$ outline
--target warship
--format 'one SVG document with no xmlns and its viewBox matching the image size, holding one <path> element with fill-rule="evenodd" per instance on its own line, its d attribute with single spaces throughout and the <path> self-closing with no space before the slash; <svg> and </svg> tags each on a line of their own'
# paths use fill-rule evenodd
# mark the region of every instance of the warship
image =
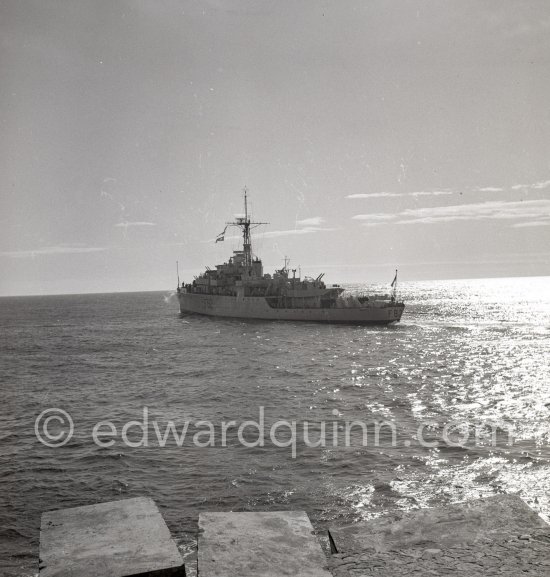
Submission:
<svg viewBox="0 0 550 577">
<path fill-rule="evenodd" d="M 177 293 L 181 314 L 196 314 L 233 318 L 355 324 L 388 324 L 400 321 L 405 305 L 397 298 L 397 270 L 391 286 L 392 290 L 388 295 L 347 294 L 344 288 L 337 284 L 327 285 L 323 282 L 324 273 L 314 278 L 296 276 L 296 269 L 289 270 L 287 258 L 283 267 L 272 274 L 264 274 L 262 261 L 253 253 L 251 230 L 266 223 L 252 221 L 248 209 L 247 189 L 244 193 L 244 216 L 236 217 L 234 221 L 226 222 L 225 230 L 216 237 L 216 243 L 224 240 L 228 227 L 235 227 L 241 230 L 243 241 L 242 250 L 236 250 L 228 261 L 213 268 L 208 267 L 190 283 L 181 283 L 178 275 Z"/>
</svg>

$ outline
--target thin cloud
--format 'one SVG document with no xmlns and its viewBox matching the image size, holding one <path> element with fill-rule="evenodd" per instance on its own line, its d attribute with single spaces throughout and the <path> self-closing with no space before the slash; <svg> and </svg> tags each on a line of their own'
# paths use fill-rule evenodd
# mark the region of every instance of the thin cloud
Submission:
<svg viewBox="0 0 550 577">
<path fill-rule="evenodd" d="M 546 226 L 550 226 L 550 220 L 544 220 L 540 221 L 530 221 L 526 222 L 516 223 L 511 226 L 514 228 L 535 227 Z"/>
<path fill-rule="evenodd" d="M 404 224 L 446 222 L 461 220 L 499 220 L 537 218 L 544 217 L 550 213 L 550 200 L 542 199 L 527 201 L 488 201 L 480 203 L 412 209 L 404 211 L 399 215 L 401 219 L 395 224 Z"/>
<path fill-rule="evenodd" d="M 394 192 L 385 192 L 363 193 L 347 195 L 345 198 L 350 199 L 379 198 L 386 197 L 407 197 L 430 196 L 451 195 L 454 193 L 451 191 L 443 190 L 436 190 L 434 191 L 418 191 L 402 193 Z"/>
<path fill-rule="evenodd" d="M 454 191 L 450 191 L 444 190 L 445 191 L 438 190 L 434 191 L 426 191 L 410 192 L 405 195 L 414 197 L 421 196 L 431 196 L 452 195 Z"/>
<path fill-rule="evenodd" d="M 363 193 L 347 195 L 345 198 L 350 199 L 379 198 L 382 197 L 397 197 L 404 196 L 404 193 L 380 192 L 376 192 L 374 193 Z"/>
<path fill-rule="evenodd" d="M 550 187 L 550 179 L 545 181 L 539 181 L 534 183 L 528 184 L 516 184 L 510 187 L 513 191 L 529 189 L 536 190 L 541 190 Z"/>
<path fill-rule="evenodd" d="M 286 236 L 299 235 L 310 234 L 320 232 L 328 232 L 338 230 L 337 228 L 304 227 L 306 228 L 283 230 L 268 231 L 261 233 L 255 235 L 256 238 L 270 238 Z"/>
<path fill-rule="evenodd" d="M 456 190 L 445 189 L 441 190 L 424 191 L 402 192 L 390 192 L 386 191 L 367 193 L 363 193 L 351 194 L 344 197 L 347 199 L 362 199 L 375 198 L 398 197 L 410 197 L 431 196 L 452 195 L 462 191 Z M 536 190 L 542 190 L 550 187 L 550 179 L 529 184 L 516 184 L 509 187 L 509 189 L 514 191 L 527 189 Z M 464 192 L 481 192 L 494 193 L 507 191 L 507 187 L 495 186 L 481 186 L 467 189 Z"/>
<path fill-rule="evenodd" d="M 490 201 L 459 205 L 443 206 L 409 209 L 396 213 L 385 213 L 354 215 L 353 219 L 362 221 L 364 225 L 373 226 L 383 224 L 428 224 L 457 221 L 496 220 L 531 219 L 539 220 L 547 218 L 550 214 L 550 199 L 539 199 L 527 201 Z"/>
<path fill-rule="evenodd" d="M 368 222 L 383 223 L 384 221 L 393 220 L 396 215 L 391 213 L 374 213 L 372 214 L 359 214 L 352 217 L 353 220 L 358 220 Z"/>
<path fill-rule="evenodd" d="M 133 227 L 152 226 L 156 226 L 156 223 L 143 221 L 137 221 L 135 222 L 121 222 L 114 225 L 116 227 L 122 227 L 124 228 Z"/>
<path fill-rule="evenodd" d="M 527 189 L 538 190 L 544 189 L 550 187 L 550 180 L 546 180 L 528 184 L 523 184 L 519 183 L 511 186 L 508 188 L 513 191 L 523 190 Z M 478 187 L 471 190 L 474 192 L 503 192 L 507 190 L 507 187 L 487 186 L 485 187 Z"/>
<path fill-rule="evenodd" d="M 296 225 L 299 226 L 318 226 L 322 225 L 325 221 L 325 219 L 321 217 L 317 216 L 318 217 L 313 217 L 301 220 L 296 221 Z"/>
<path fill-rule="evenodd" d="M 10 251 L 0 252 L 0 255 L 13 258 L 34 258 L 38 256 L 60 255 L 71 254 L 81 254 L 101 252 L 107 250 L 106 247 L 88 247 L 54 246 L 44 247 L 35 249 L 18 251 Z"/>
</svg>

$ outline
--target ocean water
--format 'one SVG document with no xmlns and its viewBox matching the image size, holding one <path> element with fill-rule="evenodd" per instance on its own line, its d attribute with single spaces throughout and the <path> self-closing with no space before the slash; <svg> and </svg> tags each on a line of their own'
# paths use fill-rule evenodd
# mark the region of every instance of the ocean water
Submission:
<svg viewBox="0 0 550 577">
<path fill-rule="evenodd" d="M 320 535 L 330 525 L 347 524 L 398 509 L 433 506 L 506 492 L 518 494 L 545 518 L 550 519 L 550 277 L 401 283 L 399 292 L 407 304 L 401 324 L 385 327 L 327 326 L 321 324 L 227 320 L 196 316 L 179 317 L 175 296 L 170 292 L 6 298 L 0 299 L 3 410 L 0 427 L 0 575 L 34 575 L 37 571 L 40 516 L 43 511 L 137 496 L 150 496 L 156 501 L 182 553 L 192 558 L 197 520 L 200 511 L 305 509 Z M 310 441 L 318 440 L 326 423 L 326 446 L 312 447 L 298 433 L 295 447 L 275 445 L 267 434 L 264 446 L 246 447 L 239 442 L 236 427 L 227 430 L 226 447 L 221 444 L 221 422 L 258 420 L 263 406 L 265 430 L 281 419 L 290 423 L 278 429 L 278 445 L 288 444 L 291 421 L 310 424 Z M 35 418 L 48 408 L 64 409 L 74 421 L 74 436 L 62 447 L 46 447 L 35 436 Z M 120 432 L 127 421 L 144 422 L 144 406 L 147 410 L 147 446 L 127 446 Z M 110 448 L 96 445 L 91 432 L 99 421 L 111 421 L 118 431 Z M 369 435 L 365 446 L 361 427 L 351 428 L 347 444 L 342 438 L 351 421 L 392 424 L 382 428 L 377 442 Z M 171 438 L 161 448 L 154 425 L 162 432 L 171 420 L 178 431 L 189 422 L 188 437 L 179 445 Z M 209 428 L 196 421 L 211 421 L 215 431 L 214 446 L 196 446 L 191 435 Z M 134 424 L 126 438 L 135 445 L 144 442 L 144 430 Z M 252 445 L 259 432 L 248 426 L 243 437 Z M 488 422 L 497 427 L 494 435 L 485 433 Z M 431 446 L 420 443 L 419 426 L 425 439 Z M 213 440 L 207 433 L 199 441 Z"/>
</svg>

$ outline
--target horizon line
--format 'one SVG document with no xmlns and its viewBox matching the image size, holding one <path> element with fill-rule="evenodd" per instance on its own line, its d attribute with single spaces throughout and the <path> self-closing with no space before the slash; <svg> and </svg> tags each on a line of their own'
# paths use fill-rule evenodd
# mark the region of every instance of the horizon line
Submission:
<svg viewBox="0 0 550 577">
<path fill-rule="evenodd" d="M 133 291 L 122 290 L 102 291 L 95 291 L 71 293 L 62 292 L 44 293 L 0 294 L 0 299 L 7 298 L 44 297 L 57 296 L 75 296 L 96 295 L 125 294 L 160 293 L 173 292 L 177 289 L 165 288 L 167 289 L 157 289 Z M 513 276 L 463 277 L 458 277 L 439 279 L 424 279 L 402 280 L 398 281 L 401 285 L 409 283 L 441 282 L 454 281 L 469 281 L 492 280 L 529 279 L 537 279 L 550 278 L 550 275 L 517 275 Z M 352 284 L 355 285 L 367 281 L 338 282 L 339 286 Z M 370 282 L 366 284 L 373 285 L 387 284 L 384 282 L 379 281 L 377 282 Z"/>
</svg>

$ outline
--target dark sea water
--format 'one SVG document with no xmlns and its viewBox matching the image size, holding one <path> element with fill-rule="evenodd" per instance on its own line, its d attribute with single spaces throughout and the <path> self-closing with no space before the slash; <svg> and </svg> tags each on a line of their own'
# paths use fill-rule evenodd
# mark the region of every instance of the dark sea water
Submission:
<svg viewBox="0 0 550 577">
<path fill-rule="evenodd" d="M 156 501 L 184 555 L 193 551 L 197 519 L 201 511 L 305 509 L 319 533 L 331 525 L 346 524 L 397 509 L 440 505 L 504 492 L 517 494 L 542 515 L 550 519 L 550 278 L 531 278 L 403 283 L 399 290 L 407 305 L 401 324 L 388 327 L 329 326 L 307 323 L 224 320 L 195 316 L 180 318 L 173 293 L 146 293 L 0 298 L 2 409 L 0 425 L 0 575 L 34 575 L 37 571 L 40 516 L 43 511 L 137 496 L 150 496 Z M 381 429 L 378 445 L 362 446 L 360 428 L 352 429 L 349 446 L 334 446 L 330 435 L 326 447 L 308 447 L 299 436 L 294 459 L 291 447 L 276 447 L 267 436 L 264 447 L 241 447 L 234 428 L 227 433 L 227 447 L 221 446 L 221 421 L 258 420 L 260 407 L 264 407 L 266 428 L 279 419 L 309 421 L 313 441 L 321 434 L 321 420 L 340 435 L 349 421 L 392 422 L 396 432 L 396 442 Z M 35 418 L 48 407 L 66 410 L 74 421 L 74 437 L 62 447 L 45 447 L 34 435 Z M 482 434 L 453 447 L 440 438 L 442 425 L 465 421 L 470 428 L 489 422 L 516 427 L 513 439 L 499 431 L 493 439 Z M 143 408 L 148 407 L 149 447 L 128 447 L 122 440 L 121 429 L 128 420 L 143 421 Z M 187 420 L 191 424 L 185 442 L 180 447 L 172 440 L 160 448 L 152 422 L 162 431 L 171 419 L 179 430 Z M 108 419 L 117 427 L 116 443 L 107 449 L 97 446 L 90 435 L 94 425 Z M 208 419 L 216 428 L 215 447 L 194 447 L 191 435 L 205 428 L 195 422 Z M 424 433 L 434 446 L 424 448 L 416 437 L 419 425 L 430 422 Z M 143 439 L 143 431 L 134 426 L 128 438 L 135 443 Z M 259 433 L 248 427 L 244 436 L 251 444 Z M 280 429 L 281 445 L 287 431 Z"/>
</svg>

